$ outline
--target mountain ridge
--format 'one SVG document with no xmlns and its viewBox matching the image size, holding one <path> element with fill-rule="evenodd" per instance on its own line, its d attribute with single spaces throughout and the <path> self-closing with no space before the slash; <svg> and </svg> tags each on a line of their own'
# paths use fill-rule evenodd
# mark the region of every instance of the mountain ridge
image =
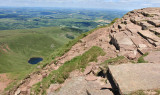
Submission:
<svg viewBox="0 0 160 95">
<path fill-rule="evenodd" d="M 138 63 L 139 58 L 145 59 L 143 55 L 149 53 L 145 56 L 149 56 L 154 52 L 154 57 L 157 58 L 156 60 L 150 59 L 145 60 L 151 64 L 160 62 L 158 58 L 159 58 L 160 43 L 159 37 L 160 17 L 160 8 L 143 8 L 145 9 L 134 10 L 130 12 L 123 16 L 123 18 L 117 20 L 113 23 L 107 27 L 100 28 L 93 31 L 85 35 L 85 34 L 77 40 L 68 48 L 62 53 L 59 54 L 63 56 L 55 57 L 52 56 L 50 60 L 51 60 L 50 64 L 45 65 L 38 71 L 31 74 L 25 79 L 17 86 L 8 93 L 10 95 L 31 95 L 29 94 L 38 95 L 44 94 L 53 95 L 68 95 L 97 95 L 95 94 L 106 95 L 111 95 L 115 94 L 116 95 L 120 94 L 122 95 L 126 92 L 121 92 L 121 87 L 114 87 L 112 83 L 110 82 L 109 78 L 112 78 L 108 75 L 112 75 L 112 72 L 108 72 L 108 65 L 115 65 L 128 64 L 128 63 L 132 64 Z M 58 81 L 51 82 L 55 79 L 53 71 L 58 72 L 59 68 L 69 62 L 77 56 L 81 56 L 94 47 L 95 46 L 103 50 L 104 54 L 94 58 L 98 60 L 88 61 L 88 64 L 84 70 L 84 74 L 82 71 L 76 71 L 78 70 L 68 71 L 72 73 L 70 74 L 63 73 L 60 79 L 67 79 L 60 83 L 56 82 Z M 84 86 L 78 83 L 76 82 L 81 82 L 85 83 L 85 89 L 77 88 L 79 86 Z M 92 52 L 97 52 L 97 50 L 94 50 L 88 54 L 89 58 L 95 57 L 92 56 Z M 137 89 L 140 90 L 146 90 L 141 92 L 149 95 L 149 91 L 145 89 Z M 151 92 L 160 93 L 155 91 L 153 89 L 160 89 L 160 88 L 152 88 Z M 105 88 L 105 90 L 97 90 L 96 86 L 97 88 Z M 78 63 L 85 59 L 78 59 Z M 72 82 L 78 84 L 80 85 L 74 85 Z M 70 86 L 74 88 L 66 88 Z M 134 92 L 134 90 L 129 92 L 130 93 Z M 73 79 L 76 77 L 79 79 Z M 114 80 L 114 83 L 118 84 L 120 83 L 116 83 Z M 137 93 L 132 95 L 138 95 Z M 72 62 L 77 62 L 76 60 Z M 143 62 L 147 64 L 144 60 Z M 157 72 L 160 72 L 158 69 Z M 159 64 L 156 65 L 159 66 Z M 159 81 L 159 79 L 156 80 Z M 94 88 L 89 88 L 92 87 Z M 138 93 L 140 92 L 135 92 Z"/>
</svg>

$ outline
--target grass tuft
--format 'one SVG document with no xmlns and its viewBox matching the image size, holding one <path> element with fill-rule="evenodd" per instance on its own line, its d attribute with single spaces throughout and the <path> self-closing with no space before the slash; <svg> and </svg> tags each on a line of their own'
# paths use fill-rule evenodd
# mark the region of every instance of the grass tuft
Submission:
<svg viewBox="0 0 160 95">
<path fill-rule="evenodd" d="M 156 95 L 160 95 L 160 89 L 156 89 L 158 90 L 154 90 L 156 91 Z"/>
<path fill-rule="evenodd" d="M 109 59 L 103 62 L 102 65 L 106 65 L 103 67 L 108 68 L 108 64 L 110 64 L 114 63 L 114 64 L 121 61 L 122 60 L 126 58 L 123 56 L 117 56 L 119 57 Z"/>
<path fill-rule="evenodd" d="M 150 53 L 145 53 L 145 54 L 138 58 L 138 62 L 136 63 L 148 63 L 148 62 L 144 60 L 144 57 L 148 55 Z"/>
<path fill-rule="evenodd" d="M 147 95 L 141 90 L 134 92 L 128 95 Z"/>
</svg>

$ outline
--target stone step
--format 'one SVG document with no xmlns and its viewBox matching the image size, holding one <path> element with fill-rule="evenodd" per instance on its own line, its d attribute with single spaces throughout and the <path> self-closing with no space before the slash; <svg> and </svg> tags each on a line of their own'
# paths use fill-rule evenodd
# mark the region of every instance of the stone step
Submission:
<svg viewBox="0 0 160 95">
<path fill-rule="evenodd" d="M 136 91 L 141 90 L 145 90 L 160 89 L 160 64 L 146 63 L 142 63 L 140 64 L 129 64 L 113 65 L 109 65 L 109 73 L 110 73 L 112 77 L 114 82 L 119 90 L 119 93 L 123 95 L 125 94 L 129 94 Z"/>
</svg>

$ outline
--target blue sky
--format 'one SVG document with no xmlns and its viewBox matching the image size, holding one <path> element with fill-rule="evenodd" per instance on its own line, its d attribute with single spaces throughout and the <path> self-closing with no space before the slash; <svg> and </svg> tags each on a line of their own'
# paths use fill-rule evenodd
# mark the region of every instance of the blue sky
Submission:
<svg viewBox="0 0 160 95">
<path fill-rule="evenodd" d="M 69 8 L 67 7 L 82 8 L 96 8 L 111 9 L 115 9 L 130 10 L 142 8 L 149 7 L 160 7 L 160 0 L 0 0 L 0 6 L 17 7 L 65 7 Z"/>
</svg>

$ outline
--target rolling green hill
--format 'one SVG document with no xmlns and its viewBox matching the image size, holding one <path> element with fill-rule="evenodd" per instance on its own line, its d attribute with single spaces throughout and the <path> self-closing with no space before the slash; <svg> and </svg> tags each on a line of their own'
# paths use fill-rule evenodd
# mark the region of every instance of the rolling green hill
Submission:
<svg viewBox="0 0 160 95">
<path fill-rule="evenodd" d="M 69 28 L 51 27 L 47 27 L 49 28 L 41 28 L 29 29 L 11 30 L 0 31 L 0 61 L 0 73 L 17 72 L 28 70 L 38 65 L 32 65 L 28 63 L 29 58 L 34 57 L 41 57 L 43 58 L 48 55 L 56 49 L 71 40 L 67 35 L 74 37 L 78 36 L 81 32 L 79 29 Z"/>
</svg>

